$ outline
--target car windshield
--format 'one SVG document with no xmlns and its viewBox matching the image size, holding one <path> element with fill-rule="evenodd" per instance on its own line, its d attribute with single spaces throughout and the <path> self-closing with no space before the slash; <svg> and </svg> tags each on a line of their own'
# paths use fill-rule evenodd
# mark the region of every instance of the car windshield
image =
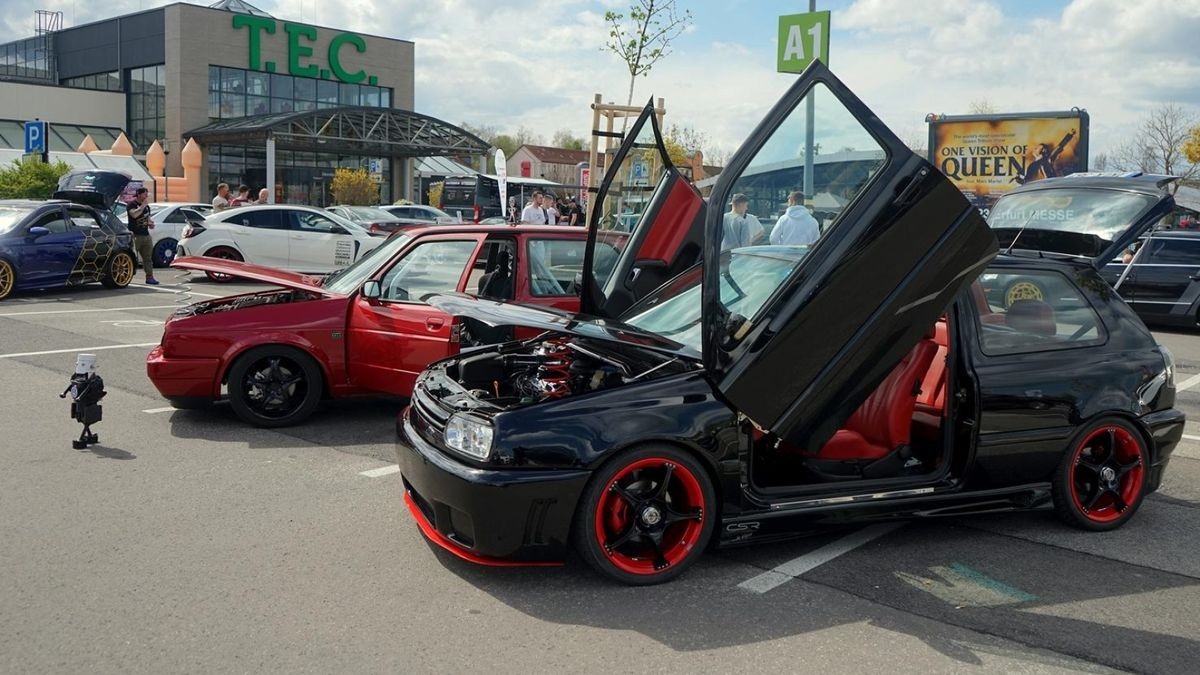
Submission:
<svg viewBox="0 0 1200 675">
<path fill-rule="evenodd" d="M 805 255 L 808 246 L 763 246 L 739 248 L 722 254 L 721 301 L 728 311 L 752 319 Z M 702 330 L 701 267 L 697 265 L 666 284 L 629 310 L 621 320 L 628 325 L 666 337 L 700 351 Z"/>
<path fill-rule="evenodd" d="M 368 231 L 360 224 L 350 219 L 333 212 L 323 211 L 322 215 L 326 216 L 333 220 L 346 229 L 352 234 L 368 234 Z"/>
<path fill-rule="evenodd" d="M 385 262 L 391 258 L 393 254 L 402 249 L 412 236 L 404 233 L 397 233 L 392 235 L 381 245 L 368 252 L 356 262 L 326 277 L 323 286 L 333 292 L 346 295 L 351 294 Z"/>
<path fill-rule="evenodd" d="M 360 206 L 352 206 L 348 207 L 343 207 L 348 217 L 357 222 L 364 222 L 387 221 L 393 220 L 394 216 L 380 208 Z"/>
<path fill-rule="evenodd" d="M 0 205 L 0 232 L 6 232 L 11 230 L 27 216 L 32 210 L 31 208 L 23 207 L 6 206 Z"/>
<path fill-rule="evenodd" d="M 989 225 L 996 231 L 1002 248 L 1036 250 L 1092 257 L 1099 255 L 1140 220 L 1141 216 L 1158 202 L 1158 198 L 1152 195 L 1117 190 L 1090 188 L 1050 188 L 1006 195 L 996 202 L 988 219 Z"/>
<path fill-rule="evenodd" d="M 442 210 L 435 207 L 427 206 L 423 206 L 417 210 L 421 217 L 454 219 L 455 217 Z"/>
</svg>

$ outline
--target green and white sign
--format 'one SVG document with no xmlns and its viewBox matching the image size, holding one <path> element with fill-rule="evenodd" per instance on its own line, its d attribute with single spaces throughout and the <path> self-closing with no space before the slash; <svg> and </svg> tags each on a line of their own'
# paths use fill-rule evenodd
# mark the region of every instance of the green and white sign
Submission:
<svg viewBox="0 0 1200 675">
<path fill-rule="evenodd" d="M 367 47 L 364 39 L 359 35 L 348 32 L 337 33 L 329 42 L 325 62 L 329 67 L 322 67 L 315 59 L 313 45 L 317 41 L 318 29 L 313 26 L 283 22 L 281 34 L 286 33 L 288 59 L 285 73 L 295 76 L 325 79 L 333 79 L 352 84 L 356 83 L 377 84 L 377 77 L 361 69 L 350 72 L 341 62 L 342 51 L 348 48 L 358 53 L 365 53 Z M 268 72 L 284 71 L 273 61 L 262 62 L 262 47 L 264 36 L 277 35 L 277 21 L 270 18 L 249 15 L 235 14 L 232 18 L 233 29 L 247 28 L 249 52 L 248 65 L 249 70 L 264 70 Z"/>
<path fill-rule="evenodd" d="M 830 10 L 809 13 L 780 16 L 777 59 L 777 72 L 802 73 L 816 58 L 829 65 Z"/>
</svg>

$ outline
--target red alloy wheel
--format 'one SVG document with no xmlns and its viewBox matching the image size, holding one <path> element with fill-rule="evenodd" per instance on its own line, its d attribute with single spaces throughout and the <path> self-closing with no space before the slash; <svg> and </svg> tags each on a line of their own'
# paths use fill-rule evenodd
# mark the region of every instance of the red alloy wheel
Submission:
<svg viewBox="0 0 1200 675">
<path fill-rule="evenodd" d="M 696 476 L 689 469 L 670 459 L 659 457 L 650 457 L 634 461 L 618 471 L 601 494 L 595 513 L 595 536 L 601 550 L 605 552 L 612 565 L 624 572 L 636 575 L 654 575 L 680 563 L 691 554 L 703 531 L 705 514 L 704 492 Z"/>
<path fill-rule="evenodd" d="M 1110 523 L 1121 518 L 1129 508 L 1136 505 L 1141 498 L 1145 477 L 1145 466 L 1139 442 L 1130 431 L 1121 426 L 1101 426 L 1087 436 L 1075 450 L 1067 475 L 1070 494 L 1075 506 L 1088 520 L 1101 524 Z"/>
<path fill-rule="evenodd" d="M 208 250 L 203 256 L 225 260 L 242 261 L 242 256 L 235 250 L 228 247 L 221 246 Z M 211 281 L 219 283 L 227 283 L 233 281 L 235 277 L 228 274 L 206 271 L 206 275 Z"/>
</svg>

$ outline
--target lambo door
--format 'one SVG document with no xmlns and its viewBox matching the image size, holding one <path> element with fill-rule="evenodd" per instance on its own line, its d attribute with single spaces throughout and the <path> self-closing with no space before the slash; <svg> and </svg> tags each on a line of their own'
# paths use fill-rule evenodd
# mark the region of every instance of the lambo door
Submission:
<svg viewBox="0 0 1200 675">
<path fill-rule="evenodd" d="M 651 101 L 632 125 L 606 171 L 592 209 L 582 277 L 581 307 L 584 313 L 613 318 L 617 317 L 642 297 L 701 259 L 704 235 L 704 201 L 695 187 L 678 172 L 668 157 L 658 125 L 656 112 Z"/>
<path fill-rule="evenodd" d="M 425 237 L 413 243 L 394 261 L 382 268 L 375 278 L 381 285 L 381 296 L 374 300 L 357 294 L 351 302 L 348 324 L 348 358 L 351 379 L 355 387 L 403 396 L 410 394 L 417 375 L 431 362 L 449 356 L 457 345 L 451 341 L 454 329 L 452 316 L 423 302 L 421 298 L 430 293 L 448 293 L 463 290 L 484 238 L 484 234 L 457 234 Z"/>
<path fill-rule="evenodd" d="M 735 283 L 728 273 L 729 254 L 720 251 L 723 222 L 722 208 L 708 209 L 703 291 L 704 353 L 708 374 L 730 403 L 757 425 L 801 447 L 818 450 L 933 325 L 959 292 L 978 276 L 996 253 L 996 239 L 978 212 L 946 177 L 907 147 L 819 61 L 808 68 L 766 116 L 721 173 L 709 201 L 713 205 L 730 203 L 733 194 L 746 194 L 750 210 L 767 229 L 772 253 L 791 257 L 791 272 Z M 789 200 L 805 208 L 789 208 Z"/>
</svg>

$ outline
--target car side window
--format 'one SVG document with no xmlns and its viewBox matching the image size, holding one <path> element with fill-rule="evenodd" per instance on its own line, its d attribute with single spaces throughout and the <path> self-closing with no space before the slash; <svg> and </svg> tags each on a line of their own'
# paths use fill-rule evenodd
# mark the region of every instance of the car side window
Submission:
<svg viewBox="0 0 1200 675">
<path fill-rule="evenodd" d="M 61 212 L 56 210 L 54 213 L 44 215 L 29 227 L 44 227 L 49 230 L 51 234 L 61 234 L 67 232 L 72 226 L 62 217 Z"/>
<path fill-rule="evenodd" d="M 1200 240 L 1178 238 L 1155 238 L 1150 240 L 1149 258 L 1141 264 L 1180 265 L 1194 266 L 1200 263 Z"/>
<path fill-rule="evenodd" d="M 991 356 L 1035 352 L 1100 344 L 1104 342 L 1104 334 L 1100 317 L 1080 292 L 1065 275 L 1051 271 L 989 270 L 972 286 L 971 291 L 980 338 L 980 347 L 984 354 Z"/>
<path fill-rule="evenodd" d="M 202 221 L 206 218 L 200 211 L 188 208 L 181 208 L 178 213 L 182 214 L 183 220 L 179 221 L 188 223 Z"/>
<path fill-rule="evenodd" d="M 295 231 L 314 233 L 328 233 L 344 232 L 343 228 L 334 221 L 322 215 L 303 211 L 293 211 L 291 221 L 291 229 Z"/>
<path fill-rule="evenodd" d="M 382 300 L 417 302 L 426 294 L 437 292 L 454 292 L 477 244 L 474 240 L 434 241 L 418 245 L 397 262 L 382 278 Z"/>
<path fill-rule="evenodd" d="M 101 227 L 101 223 L 96 217 L 94 213 L 89 210 L 77 207 L 68 207 L 68 215 L 72 222 L 75 226 L 84 229 Z"/>
<path fill-rule="evenodd" d="M 187 222 L 187 218 L 186 209 L 182 208 L 177 208 L 164 219 L 163 223 L 183 223 Z"/>
<path fill-rule="evenodd" d="M 535 296 L 560 296 L 573 294 L 576 276 L 581 273 L 587 240 L 532 238 L 527 241 L 527 252 L 531 294 Z M 596 246 L 600 249 L 611 249 L 611 257 L 615 259 L 617 251 L 606 243 L 597 241 Z M 609 257 L 602 251 L 598 250 L 597 260 Z"/>
<path fill-rule="evenodd" d="M 240 225 L 247 227 L 261 229 L 281 229 L 280 218 L 280 211 L 273 209 L 255 210 L 238 213 L 226 219 L 225 222 Z"/>
</svg>

